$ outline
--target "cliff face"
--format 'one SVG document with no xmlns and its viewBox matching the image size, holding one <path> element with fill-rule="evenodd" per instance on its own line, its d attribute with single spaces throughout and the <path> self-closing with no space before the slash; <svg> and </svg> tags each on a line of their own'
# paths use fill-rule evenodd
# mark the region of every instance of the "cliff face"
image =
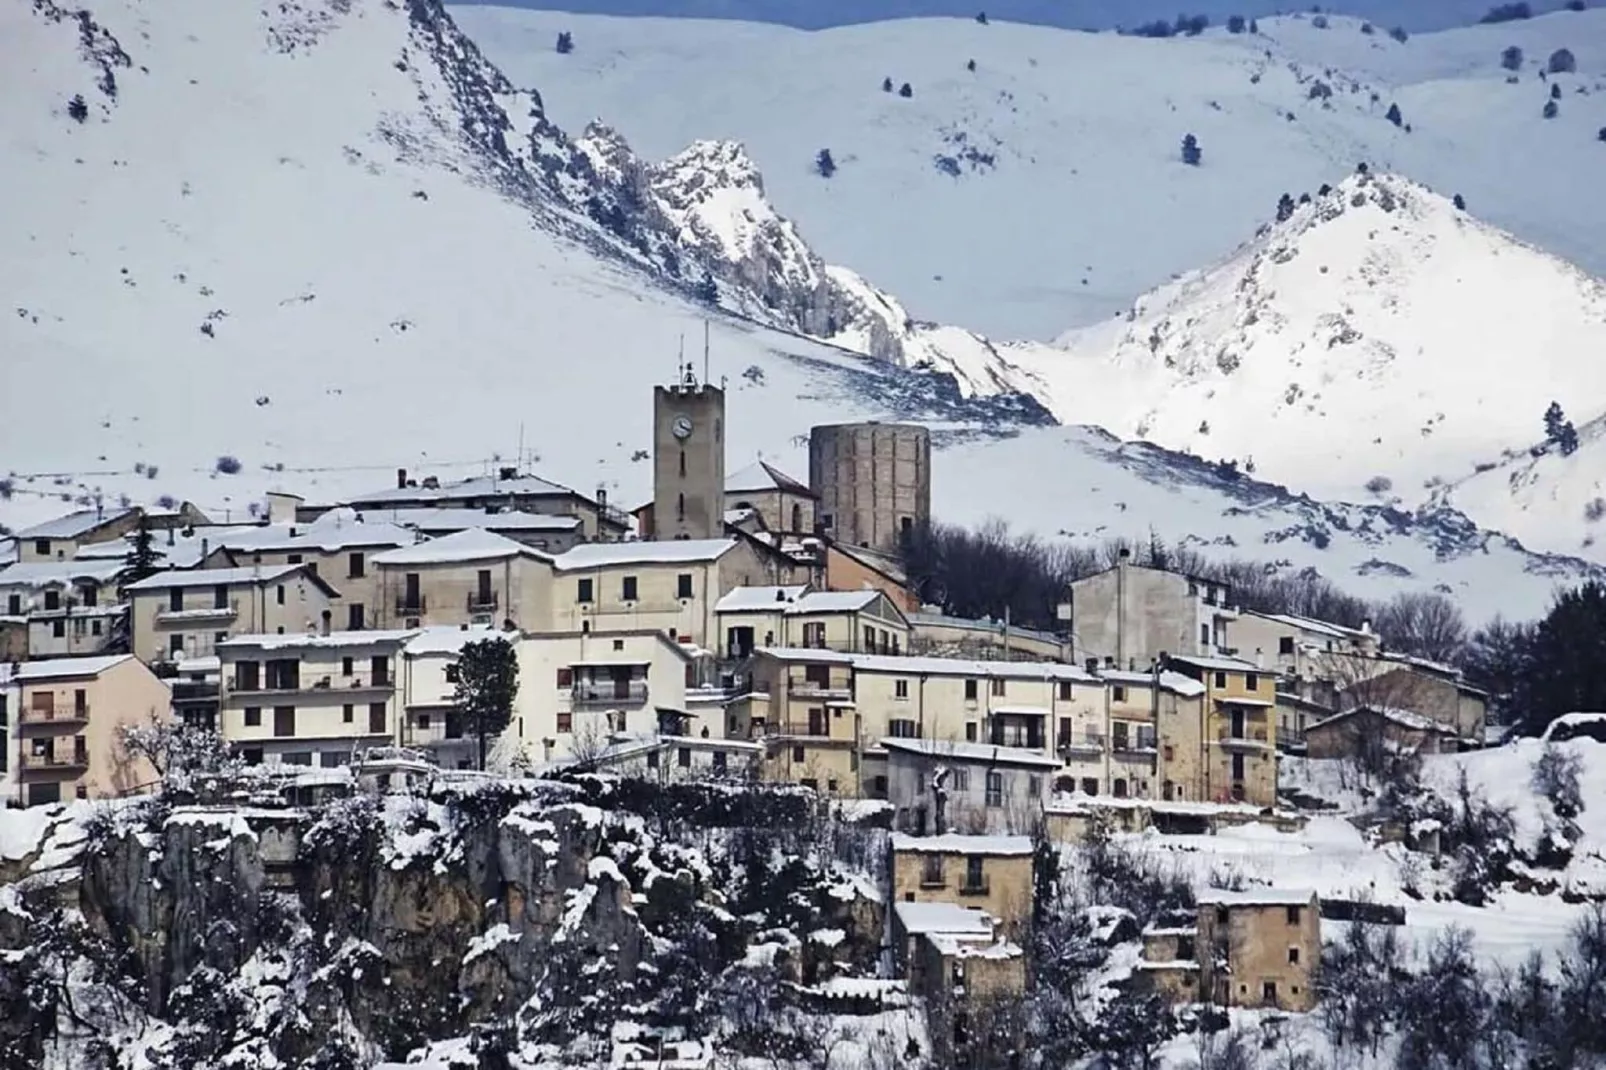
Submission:
<svg viewBox="0 0 1606 1070">
<path fill-rule="evenodd" d="M 364 1066 L 442 1045 L 476 1053 L 470 1065 L 533 1046 L 559 1065 L 607 1062 L 620 1037 L 701 1036 L 716 1027 L 717 992 L 760 971 L 771 983 L 873 975 L 885 916 L 867 871 L 884 847 L 879 833 L 824 824 L 803 795 L 753 793 L 733 811 L 688 806 L 675 795 L 717 790 L 620 786 L 598 781 L 578 785 L 484 786 L 464 793 L 342 797 L 315 808 L 174 806 L 158 797 L 58 821 L 0 889 L 0 1066 L 123 1066 L 134 1051 L 151 1067 Z M 715 820 L 694 824 L 683 815 L 700 810 Z"/>
</svg>

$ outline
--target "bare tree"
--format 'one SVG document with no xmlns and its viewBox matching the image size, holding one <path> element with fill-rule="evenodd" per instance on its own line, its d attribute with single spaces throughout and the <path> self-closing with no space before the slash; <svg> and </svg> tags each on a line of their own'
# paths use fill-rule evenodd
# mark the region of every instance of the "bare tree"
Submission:
<svg viewBox="0 0 1606 1070">
<path fill-rule="evenodd" d="M 1434 593 L 1408 592 L 1399 594 L 1382 606 L 1378 621 L 1378 628 L 1389 647 L 1429 660 L 1446 663 L 1455 662 L 1465 650 L 1469 635 L 1459 608 L 1447 597 Z"/>
<path fill-rule="evenodd" d="M 221 792 L 242 782 L 245 762 L 221 735 L 211 728 L 193 725 L 165 717 L 153 717 L 148 723 L 119 726 L 119 765 L 128 770 L 136 769 L 141 762 L 153 769 L 164 791 L 194 793 Z"/>
</svg>

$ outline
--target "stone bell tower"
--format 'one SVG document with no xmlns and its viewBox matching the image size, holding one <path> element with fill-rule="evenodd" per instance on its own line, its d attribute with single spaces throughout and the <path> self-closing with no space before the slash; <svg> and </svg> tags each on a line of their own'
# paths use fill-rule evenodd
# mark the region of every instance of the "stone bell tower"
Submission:
<svg viewBox="0 0 1606 1070">
<path fill-rule="evenodd" d="M 682 364 L 678 382 L 654 388 L 654 467 L 653 538 L 658 539 L 705 539 L 723 536 L 725 468 L 725 396 L 722 388 L 698 381 L 691 364 Z"/>
</svg>

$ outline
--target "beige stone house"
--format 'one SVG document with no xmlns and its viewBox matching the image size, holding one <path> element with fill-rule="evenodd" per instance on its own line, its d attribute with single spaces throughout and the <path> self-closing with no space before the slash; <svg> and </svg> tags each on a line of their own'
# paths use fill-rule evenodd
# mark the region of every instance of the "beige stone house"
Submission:
<svg viewBox="0 0 1606 1070">
<path fill-rule="evenodd" d="M 46 658 L 100 655 L 123 626 L 127 608 L 119 602 L 116 580 L 123 567 L 122 559 L 49 561 L 13 564 L 0 570 L 0 616 L 20 623 L 21 649 L 12 652 L 19 658 Z"/>
<path fill-rule="evenodd" d="M 578 546 L 555 558 L 552 630 L 610 632 L 650 629 L 667 632 L 671 638 L 709 651 L 719 647 L 719 620 L 715 608 L 721 598 L 734 589 L 770 583 L 789 584 L 793 576 L 774 574 L 785 569 L 773 558 L 764 556 L 751 541 L 737 538 L 695 540 L 645 541 Z"/>
<path fill-rule="evenodd" d="M 1244 891 L 1209 890 L 1198 895 L 1195 924 L 1152 927 L 1144 932 L 1140 975 L 1170 1001 L 1305 1012 L 1316 1006 L 1315 974 L 1321 953 L 1320 902 L 1314 891 L 1269 888 Z"/>
<path fill-rule="evenodd" d="M 1367 762 L 1379 760 L 1386 754 L 1413 754 L 1425 756 L 1458 751 L 1458 737 L 1455 728 L 1413 711 L 1384 708 L 1377 709 L 1361 706 L 1330 716 L 1307 726 L 1305 737 L 1307 756 L 1314 759 L 1356 759 Z"/>
<path fill-rule="evenodd" d="M 477 763 L 477 739 L 472 736 L 456 708 L 457 663 L 465 644 L 496 638 L 518 642 L 519 633 L 505 633 L 488 625 L 423 628 L 405 642 L 400 656 L 399 683 L 402 709 L 398 715 L 402 746 L 424 751 L 441 768 L 473 768 Z M 521 690 L 532 683 L 521 680 Z"/>
<path fill-rule="evenodd" d="M 1356 629 L 1301 616 L 1243 611 L 1228 625 L 1228 644 L 1235 655 L 1280 675 L 1321 679 L 1330 678 L 1334 658 L 1352 656 L 1375 656 L 1379 649 L 1379 639 L 1367 623 Z"/>
<path fill-rule="evenodd" d="M 599 496 L 592 499 L 570 488 L 530 474 L 522 473 L 515 467 L 501 467 L 496 474 L 453 481 L 431 476 L 411 479 L 405 469 L 398 469 L 395 487 L 352 498 L 342 503 L 361 512 L 390 509 L 451 509 L 515 511 L 537 514 L 575 517 L 581 521 L 581 538 L 588 540 L 623 539 L 630 531 L 629 519 Z"/>
<path fill-rule="evenodd" d="M 947 903 L 898 901 L 893 904 L 892 927 L 898 966 L 911 994 L 923 1000 L 927 1030 L 935 1057 L 941 1065 L 964 1065 L 966 1050 L 974 1036 L 996 1036 L 1000 1022 L 988 1020 L 996 1013 L 1018 1022 L 1010 1012 L 1026 992 L 1026 964 L 1022 947 L 1000 934 L 997 920 L 984 912 Z"/>
<path fill-rule="evenodd" d="M 381 622 L 379 576 L 371 561 L 377 555 L 416 543 L 417 535 L 393 524 L 360 522 L 347 510 L 326 514 L 310 524 L 281 523 L 217 533 L 204 567 L 268 567 L 304 564 L 340 592 L 333 626 L 342 631 L 377 627 Z"/>
<path fill-rule="evenodd" d="M 921 601 L 910 589 L 905 574 L 897 560 L 866 548 L 843 544 L 827 537 L 823 539 L 824 550 L 823 587 L 835 591 L 855 591 L 871 588 L 881 590 L 906 614 L 919 611 Z"/>
<path fill-rule="evenodd" d="M 729 660 L 741 660 L 760 648 L 810 648 L 860 653 L 901 654 L 908 643 L 909 623 L 897 605 L 881 591 L 873 588 L 854 592 L 814 591 L 803 585 L 736 588 L 721 597 L 715 605 L 720 640 L 719 657 Z"/>
<path fill-rule="evenodd" d="M 1275 677 L 1251 662 L 1225 657 L 1187 656 L 1170 658 L 1166 667 L 1203 685 L 1204 718 L 1201 753 L 1200 801 L 1248 803 L 1268 807 L 1276 804 L 1278 753 Z"/>
<path fill-rule="evenodd" d="M 927 656 L 960 657 L 981 660 L 1004 660 L 1070 661 L 1070 644 L 1060 637 L 1044 632 L 1012 626 L 1000 621 L 965 619 L 928 611 L 908 614 L 911 633 L 908 645 L 910 653 Z"/>
<path fill-rule="evenodd" d="M 171 701 L 170 689 L 143 664 L 130 655 L 40 660 L 0 668 L 0 737 L 4 738 L 4 753 L 0 755 L 0 781 L 6 799 L 25 806 L 89 798 L 105 798 L 149 789 L 157 778 L 153 767 L 129 754 L 120 739 L 121 726 L 151 723 L 168 715 Z"/>
<path fill-rule="evenodd" d="M 919 836 L 954 831 L 972 834 L 1028 835 L 1041 825 L 1044 805 L 1055 774 L 1061 769 L 1059 760 L 1036 751 L 986 744 L 912 738 L 887 738 L 880 742 L 886 756 L 887 798 L 894 806 L 894 827 Z"/>
<path fill-rule="evenodd" d="M 1103 792 L 1116 799 L 1197 800 L 1209 798 L 1204 781 L 1205 686 L 1178 672 L 1129 672 L 1105 668 L 1098 675 L 1107 692 L 1107 721 L 1097 738 L 1077 739 L 1067 748 L 1066 786 L 1092 797 Z"/>
<path fill-rule="evenodd" d="M 819 497 L 807 485 L 789 476 L 768 462 L 758 461 L 729 475 L 725 480 L 724 508 L 726 512 L 751 512 L 757 515 L 764 530 L 781 533 L 810 534 L 815 532 Z"/>
<path fill-rule="evenodd" d="M 1487 722 L 1487 693 L 1466 683 L 1459 670 L 1449 666 L 1402 656 L 1384 655 L 1364 662 L 1364 674 L 1354 676 L 1339 688 L 1337 705 L 1341 709 L 1362 705 L 1409 711 L 1433 720 L 1454 731 L 1462 748 L 1475 748 L 1483 745 Z"/>
<path fill-rule="evenodd" d="M 219 643 L 232 636 L 248 634 L 308 635 L 332 630 L 339 592 L 307 565 L 283 565 L 173 571 L 158 573 L 127 587 L 133 654 L 148 664 L 211 656 Z"/>
<path fill-rule="evenodd" d="M 484 509 L 420 508 L 376 508 L 357 513 L 365 523 L 380 523 L 404 528 L 424 538 L 438 538 L 472 529 L 483 529 L 546 553 L 561 553 L 584 540 L 584 527 L 580 517 L 531 513 L 518 510 L 493 511 Z"/>
<path fill-rule="evenodd" d="M 399 701 L 397 670 L 402 650 L 414 632 L 367 630 L 327 634 L 245 634 L 217 643 L 222 685 L 218 729 L 250 763 L 335 767 L 345 765 L 364 747 L 392 744 L 398 740 Z"/>
<path fill-rule="evenodd" d="M 108 510 L 96 508 L 77 511 L 25 529 L 12 535 L 18 547 L 20 563 L 63 561 L 73 558 L 83 545 L 118 541 L 137 526 L 141 512 L 135 508 Z"/>
<path fill-rule="evenodd" d="M 381 624 L 389 629 L 487 624 L 532 630 L 549 630 L 553 616 L 553 557 L 487 530 L 473 529 L 377 554 L 368 561 L 378 578 L 376 596 Z"/>
<path fill-rule="evenodd" d="M 1209 579 L 1132 564 L 1128 551 L 1122 550 L 1116 566 L 1070 584 L 1070 620 L 1076 658 L 1080 663 L 1092 658 L 1107 666 L 1125 670 L 1143 670 L 1163 656 L 1220 654 L 1229 644 L 1229 628 L 1241 615 L 1231 604 L 1231 588 Z"/>
<path fill-rule="evenodd" d="M 1016 941 L 1024 940 L 1031 919 L 1033 847 L 1030 837 L 1005 835 L 959 835 L 913 836 L 893 832 L 890 845 L 893 901 L 911 903 L 944 903 L 980 910 L 998 920 L 1004 933 Z"/>
</svg>

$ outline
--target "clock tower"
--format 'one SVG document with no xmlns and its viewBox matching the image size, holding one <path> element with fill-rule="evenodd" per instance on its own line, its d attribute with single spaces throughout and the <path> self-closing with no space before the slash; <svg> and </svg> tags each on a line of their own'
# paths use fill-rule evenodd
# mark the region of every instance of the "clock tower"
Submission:
<svg viewBox="0 0 1606 1070">
<path fill-rule="evenodd" d="M 690 364 L 684 364 L 677 383 L 654 388 L 654 485 L 652 539 L 716 539 L 723 535 L 725 467 L 725 405 L 723 388 L 699 382 Z"/>
</svg>

